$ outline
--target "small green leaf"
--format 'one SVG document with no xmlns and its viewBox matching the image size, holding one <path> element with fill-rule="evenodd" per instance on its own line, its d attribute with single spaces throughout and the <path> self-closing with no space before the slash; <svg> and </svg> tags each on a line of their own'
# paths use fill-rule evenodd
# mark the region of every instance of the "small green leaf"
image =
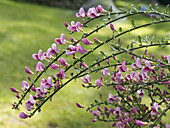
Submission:
<svg viewBox="0 0 170 128">
<path fill-rule="evenodd" d="M 101 55 L 104 56 L 105 56 L 105 53 L 102 51 L 100 51 Z"/>
<path fill-rule="evenodd" d="M 97 104 L 99 102 L 96 100 L 93 101 Z"/>
<path fill-rule="evenodd" d="M 140 11 L 141 10 L 141 6 L 139 4 L 138 6 L 138 10 Z"/>
<path fill-rule="evenodd" d="M 141 38 L 138 34 L 137 40 L 141 43 L 142 43 Z"/>
<path fill-rule="evenodd" d="M 97 40 L 93 42 L 98 45 L 100 43 L 97 41 Z"/>
<path fill-rule="evenodd" d="M 136 26 L 134 20 L 131 20 L 131 23 L 134 28 Z"/>
<path fill-rule="evenodd" d="M 122 28 L 120 26 L 119 28 L 119 32 L 122 32 Z"/>
</svg>

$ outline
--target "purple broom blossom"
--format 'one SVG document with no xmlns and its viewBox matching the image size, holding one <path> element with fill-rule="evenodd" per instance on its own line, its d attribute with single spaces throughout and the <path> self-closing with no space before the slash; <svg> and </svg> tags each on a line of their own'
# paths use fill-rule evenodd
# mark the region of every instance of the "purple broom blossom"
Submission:
<svg viewBox="0 0 170 128">
<path fill-rule="evenodd" d="M 60 45 L 65 44 L 66 44 L 66 42 L 64 34 L 62 33 L 60 37 L 61 38 L 56 38 L 55 41 L 55 43 Z"/>
<path fill-rule="evenodd" d="M 91 45 L 92 44 L 88 39 L 84 38 L 83 37 L 82 42 L 86 45 Z"/>
<path fill-rule="evenodd" d="M 80 8 L 78 13 L 76 13 L 76 15 L 78 18 L 82 18 L 86 16 L 87 15 L 82 7 Z"/>
<path fill-rule="evenodd" d="M 101 71 L 102 75 L 106 76 L 110 76 L 110 73 L 108 69 L 106 67 L 105 69 Z"/>
<path fill-rule="evenodd" d="M 89 8 L 88 13 L 87 11 L 87 16 L 91 18 L 95 18 L 100 15 L 97 13 L 95 8 L 93 7 L 94 8 Z"/>
<path fill-rule="evenodd" d="M 64 66 L 68 66 L 68 64 L 64 58 L 61 58 L 58 60 L 61 65 Z"/>
<path fill-rule="evenodd" d="M 29 84 L 25 81 L 22 81 L 21 85 L 21 89 L 24 91 L 25 91 L 29 88 Z"/>
<path fill-rule="evenodd" d="M 44 69 L 44 64 L 43 66 L 42 62 L 39 61 L 36 66 L 36 71 L 39 72 L 43 71 Z"/>
<path fill-rule="evenodd" d="M 106 12 L 106 9 L 105 11 L 101 5 L 98 5 L 97 9 L 96 7 L 97 12 L 102 13 L 102 12 Z"/>
</svg>

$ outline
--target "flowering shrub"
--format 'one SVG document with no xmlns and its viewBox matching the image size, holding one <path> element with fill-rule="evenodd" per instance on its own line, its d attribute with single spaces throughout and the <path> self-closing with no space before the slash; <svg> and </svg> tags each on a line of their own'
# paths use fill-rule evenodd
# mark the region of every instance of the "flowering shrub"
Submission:
<svg viewBox="0 0 170 128">
<path fill-rule="evenodd" d="M 168 13 L 165 9 L 164 13 L 156 11 L 158 7 L 156 4 L 156 8 L 151 8 L 145 11 L 141 11 L 140 6 L 137 8 L 132 6 L 130 10 L 124 9 L 120 12 L 113 13 L 111 8 L 108 10 L 103 9 L 101 5 L 96 8 L 90 8 L 86 13 L 82 7 L 76 15 L 79 18 L 83 18 L 82 23 L 73 21 L 69 24 L 65 22 L 64 24 L 70 33 L 82 32 L 82 37 L 78 40 L 77 40 L 70 36 L 70 40 L 66 40 L 65 35 L 62 33 L 60 37 L 55 39 L 55 43 L 53 43 L 51 48 L 48 48 L 46 52 L 44 52 L 40 49 L 37 53 L 32 55 L 33 58 L 37 63 L 34 71 L 25 66 L 25 71 L 28 75 L 28 81 L 23 80 L 21 84 L 21 89 L 20 91 L 12 87 L 10 88 L 12 92 L 14 92 L 19 101 L 12 104 L 14 109 L 18 109 L 20 104 L 21 106 L 29 92 L 29 98 L 25 103 L 27 111 L 19 114 L 20 118 L 25 119 L 34 115 L 36 111 L 40 112 L 43 105 L 49 100 L 61 89 L 72 81 L 72 80 L 80 78 L 82 82 L 82 87 L 87 88 L 103 88 L 110 87 L 114 88 L 108 92 L 108 98 L 104 100 L 101 93 L 100 95 L 100 100 L 94 100 L 94 104 L 92 102 L 88 108 L 76 102 L 77 107 L 84 108 L 94 116 L 93 122 L 100 121 L 109 122 L 113 122 L 112 126 L 116 126 L 117 128 L 128 127 L 139 127 L 144 126 L 157 128 L 162 127 L 170 127 L 169 125 L 162 121 L 162 118 L 170 108 L 170 72 L 170 55 L 166 56 L 162 54 L 157 58 L 153 53 L 149 53 L 148 48 L 153 47 L 166 47 L 170 44 L 168 41 L 170 37 L 168 34 L 165 40 L 163 37 L 161 40 L 154 41 L 155 36 L 150 40 L 139 35 L 129 44 L 123 43 L 123 41 L 120 37 L 125 34 L 140 28 L 156 24 L 170 22 Z M 135 22 L 131 19 L 132 28 L 122 32 L 122 28 L 116 28 L 112 23 L 123 18 L 141 14 L 156 15 L 156 17 L 152 22 L 138 26 L 136 26 Z M 94 37 L 92 42 L 88 38 L 108 25 L 113 36 L 107 38 L 107 40 L 100 40 Z M 94 21 L 96 19 L 101 19 L 105 18 L 105 23 L 90 32 L 86 32 L 82 27 L 88 27 L 87 24 Z M 97 53 L 97 49 L 109 43 L 111 50 L 105 54 L 102 50 L 96 57 L 93 53 Z M 48 70 L 56 70 L 54 74 L 52 74 L 45 79 L 42 75 Z M 89 56 L 93 56 L 94 60 L 90 61 L 93 63 L 86 62 L 85 58 Z M 91 78 L 93 73 L 97 73 L 98 78 L 94 81 Z M 66 45 L 68 49 L 58 49 L 58 45 Z M 117 18 L 112 18 L 111 15 L 119 15 L 124 13 L 124 15 Z M 143 101 L 144 97 L 149 98 L 149 104 Z M 124 54 L 128 57 L 125 58 L 119 58 L 119 56 Z M 137 54 L 139 50 L 143 50 L 143 53 Z M 71 76 L 67 73 L 71 70 Z M 36 82 L 41 79 L 40 83 Z"/>
</svg>

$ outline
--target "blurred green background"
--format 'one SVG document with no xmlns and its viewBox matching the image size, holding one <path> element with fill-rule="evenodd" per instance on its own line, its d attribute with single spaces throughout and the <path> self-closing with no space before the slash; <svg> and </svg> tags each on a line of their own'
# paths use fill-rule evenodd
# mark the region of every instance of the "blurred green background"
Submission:
<svg viewBox="0 0 170 128">
<path fill-rule="evenodd" d="M 74 103 L 79 102 L 82 104 L 87 105 L 91 102 L 96 98 L 99 99 L 100 92 L 104 93 L 106 97 L 109 94 L 108 89 L 101 89 L 97 90 L 89 89 L 85 89 L 81 87 L 81 81 L 72 81 L 68 86 L 64 88 L 57 94 L 53 97 L 53 102 L 49 102 L 43 106 L 41 113 L 38 113 L 30 119 L 22 120 L 18 118 L 19 112 L 11 109 L 11 103 L 17 100 L 14 95 L 9 89 L 11 86 L 15 87 L 19 89 L 22 80 L 27 80 L 27 75 L 25 74 L 24 67 L 28 65 L 31 69 L 35 69 L 36 62 L 32 58 L 32 54 L 37 52 L 40 48 L 45 52 L 51 45 L 54 41 L 55 38 L 59 37 L 61 33 L 65 33 L 67 39 L 72 36 L 79 40 L 81 34 L 76 34 L 70 35 L 66 29 L 63 23 L 66 22 L 70 23 L 73 20 L 77 21 L 79 19 L 75 17 L 76 9 L 83 5 L 84 1 L 80 0 L 77 5 L 73 6 L 69 4 L 70 1 L 68 0 L 68 6 L 63 6 L 57 7 L 45 6 L 44 2 L 40 5 L 30 1 L 25 3 L 24 0 L 0 0 L 0 128 L 102 128 L 111 127 L 111 123 L 104 123 L 100 122 L 92 123 L 93 116 L 89 113 L 84 110 L 78 109 Z M 154 25 L 150 27 L 140 29 L 123 36 L 122 38 L 125 44 L 129 44 L 136 34 L 140 34 L 141 36 L 157 34 L 157 38 L 164 36 L 168 33 L 170 33 L 170 28 L 169 30 L 170 23 L 165 23 L 167 24 Z M 135 19 L 135 23 L 138 25 L 151 21 L 148 17 L 141 15 L 128 18 L 131 19 Z M 124 19 L 114 24 L 117 29 L 120 26 L 125 30 L 130 28 L 130 20 Z M 111 32 L 109 28 L 107 27 L 97 35 L 99 39 L 104 40 L 107 38 L 107 34 Z M 133 2 L 131 1 L 121 0 L 114 1 L 117 6 L 126 6 L 126 4 L 138 4 L 139 1 Z M 170 54 L 168 48 L 164 49 L 159 49 L 159 53 L 157 48 L 153 48 L 152 51 L 156 53 L 157 56 L 160 56 L 162 52 L 166 55 Z M 92 24 L 88 24 L 93 28 L 95 28 L 98 21 L 96 21 Z M 146 0 L 140 5 L 148 5 L 148 1 Z M 107 46 L 103 47 L 104 51 L 110 50 Z M 103 1 L 107 8 L 108 1 Z M 98 77 L 94 75 L 93 80 Z M 167 117 L 165 120 L 170 123 Z M 162 10 L 165 6 L 161 5 Z M 47 73 L 46 76 L 47 76 L 51 73 Z M 169 117 L 170 113 L 166 116 Z M 44 0 L 38 0 L 42 2 Z M 74 3 L 75 1 L 70 3 Z M 62 48 L 61 46 L 58 48 Z"/>
</svg>

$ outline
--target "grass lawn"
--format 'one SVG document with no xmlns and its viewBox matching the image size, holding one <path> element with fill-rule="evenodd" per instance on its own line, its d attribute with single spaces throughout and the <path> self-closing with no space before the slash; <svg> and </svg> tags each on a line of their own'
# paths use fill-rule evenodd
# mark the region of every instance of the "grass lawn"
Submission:
<svg viewBox="0 0 170 128">
<path fill-rule="evenodd" d="M 68 40 L 70 36 L 63 23 L 66 22 L 70 23 L 72 20 L 76 20 L 75 15 L 76 12 L 64 9 L 58 8 L 53 8 L 31 4 L 25 3 L 20 3 L 12 1 L 6 0 L 0 0 L 0 98 L 0 128 L 69 128 L 102 128 L 111 127 L 111 123 L 101 123 L 103 122 L 92 123 L 93 116 L 83 110 L 77 108 L 75 104 L 77 102 L 87 105 L 99 96 L 100 92 L 102 92 L 107 95 L 108 95 L 107 89 L 102 89 L 98 90 L 88 89 L 88 90 L 81 87 L 81 81 L 72 81 L 68 86 L 61 90 L 58 94 L 53 97 L 53 102 L 49 102 L 43 106 L 41 113 L 38 113 L 30 119 L 22 120 L 18 118 L 19 111 L 15 111 L 11 109 L 11 103 L 15 101 L 16 99 L 9 89 L 11 86 L 15 87 L 19 89 L 22 80 L 27 80 L 27 75 L 25 74 L 24 67 L 29 65 L 29 68 L 34 69 L 37 62 L 32 59 L 32 54 L 37 52 L 41 48 L 44 52 L 50 47 L 56 37 L 59 37 L 63 32 Z M 136 34 L 143 36 L 150 34 L 153 35 L 156 31 L 157 35 L 157 39 L 163 36 L 170 31 L 168 27 L 170 23 L 165 23 L 167 24 L 154 25 L 150 27 L 144 28 L 131 33 L 131 35 L 127 34 L 122 37 L 125 43 L 130 43 L 130 40 L 133 39 Z M 130 27 L 130 20 L 124 19 L 123 21 L 115 23 L 115 27 L 119 28 L 120 24 L 124 31 Z M 145 23 L 150 20 L 144 16 L 135 16 L 130 18 L 134 18 L 138 26 L 139 25 Z M 106 39 L 105 35 L 109 32 L 109 28 L 105 28 L 103 31 L 98 33 L 99 39 L 104 40 Z M 167 47 L 166 49 L 162 49 L 155 54 L 160 56 L 162 52 L 166 55 L 170 54 Z M 79 39 L 80 34 L 74 34 L 73 36 L 77 39 Z M 104 47 L 105 51 L 111 50 L 108 47 Z M 152 49 L 152 51 L 156 52 L 157 48 Z M 93 79 L 98 77 L 94 75 Z M 167 117 L 170 116 L 170 113 L 168 113 Z M 49 73 L 47 71 L 46 77 Z M 94 22 L 97 24 L 97 21 Z M 167 118 L 164 120 L 168 120 Z"/>
</svg>

